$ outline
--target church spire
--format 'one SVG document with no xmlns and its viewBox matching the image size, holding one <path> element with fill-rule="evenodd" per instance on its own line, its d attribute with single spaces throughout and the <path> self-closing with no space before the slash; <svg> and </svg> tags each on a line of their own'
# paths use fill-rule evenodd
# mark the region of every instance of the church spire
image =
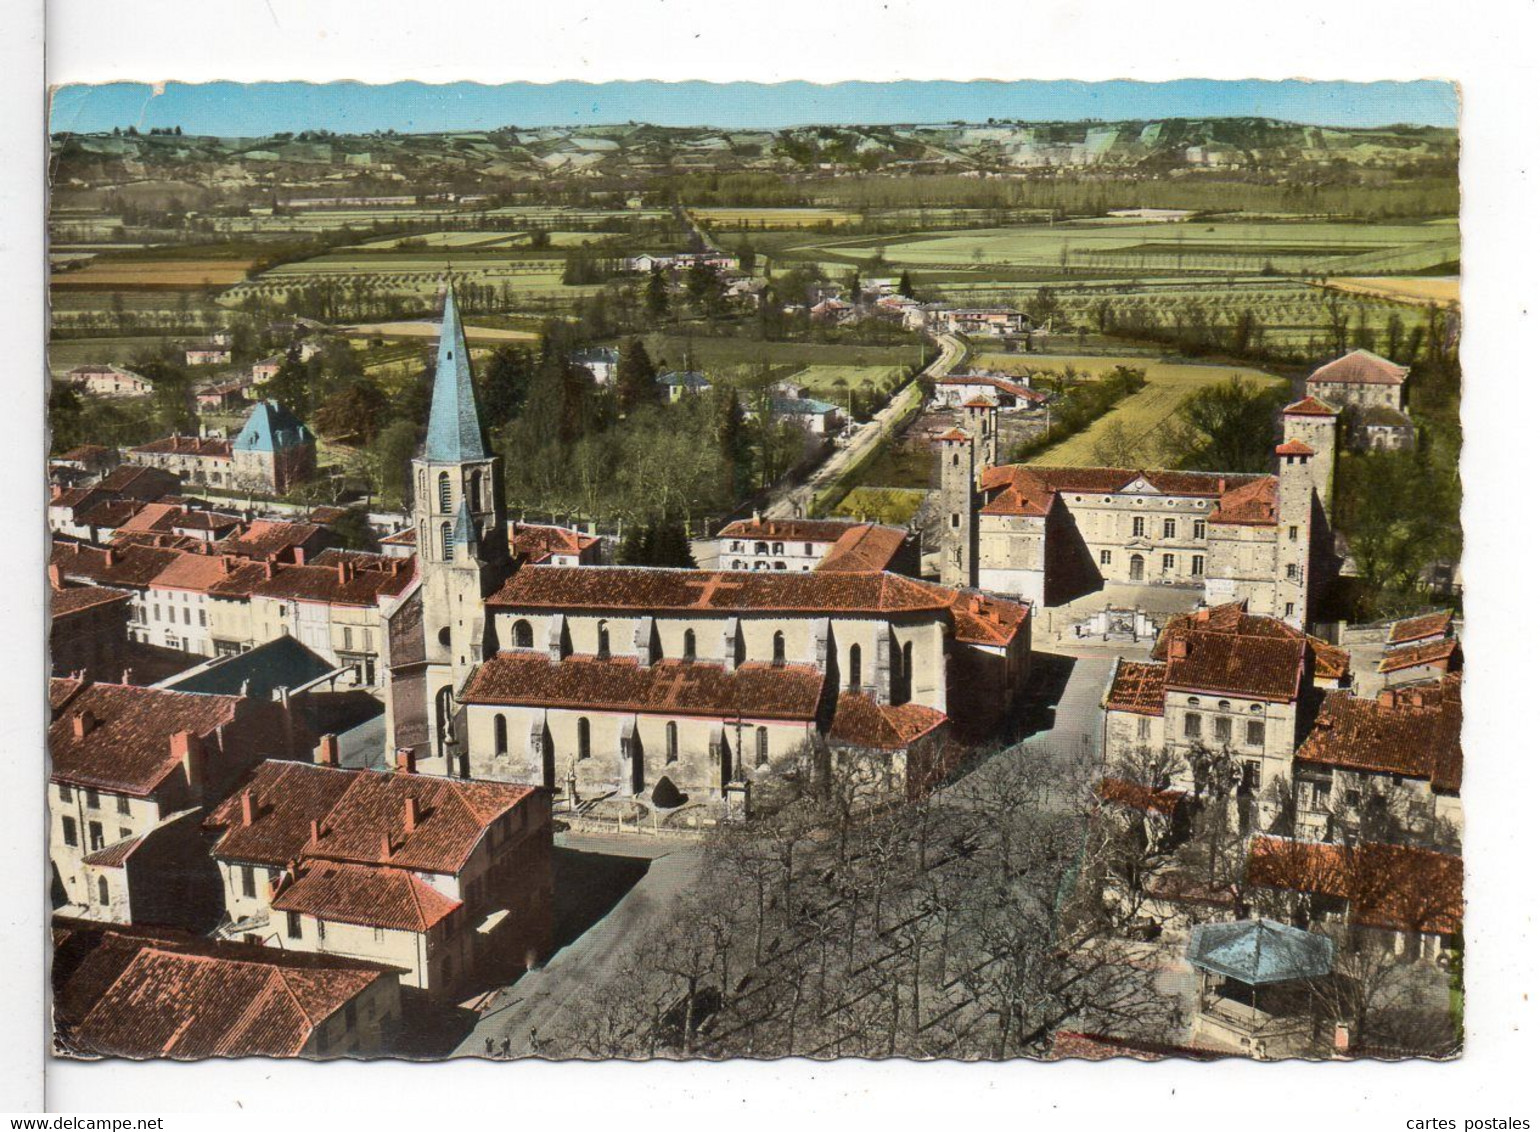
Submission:
<svg viewBox="0 0 1540 1132">
<path fill-rule="evenodd" d="M 428 429 L 423 458 L 433 463 L 455 463 L 488 458 L 472 377 L 468 348 L 456 304 L 451 281 L 446 292 Z"/>
</svg>

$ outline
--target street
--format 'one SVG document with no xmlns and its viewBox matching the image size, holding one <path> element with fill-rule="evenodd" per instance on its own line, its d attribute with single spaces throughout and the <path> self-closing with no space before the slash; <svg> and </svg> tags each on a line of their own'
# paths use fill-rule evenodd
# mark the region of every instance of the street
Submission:
<svg viewBox="0 0 1540 1132">
<path fill-rule="evenodd" d="M 820 491 L 834 483 L 849 468 L 860 462 L 877 444 L 894 430 L 914 404 L 920 389 L 915 380 L 905 386 L 866 424 L 862 426 L 844 447 L 836 449 L 805 482 L 777 492 L 762 510 L 766 518 L 803 518 Z M 938 337 L 941 353 L 923 372 L 927 377 L 936 378 L 949 372 L 966 354 L 966 348 L 959 338 L 949 335 Z"/>
</svg>

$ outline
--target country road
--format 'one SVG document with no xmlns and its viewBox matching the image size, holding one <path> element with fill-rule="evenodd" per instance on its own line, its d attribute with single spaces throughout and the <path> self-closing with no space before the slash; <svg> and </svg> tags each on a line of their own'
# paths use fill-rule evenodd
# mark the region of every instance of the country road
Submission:
<svg viewBox="0 0 1540 1132">
<path fill-rule="evenodd" d="M 920 394 L 918 381 L 911 381 L 896 393 L 886 406 L 856 432 L 848 444 L 835 450 L 803 483 L 777 492 L 762 510 L 767 518 L 792 518 L 805 516 L 820 491 L 834 483 L 848 469 L 858 463 L 903 420 Z M 953 334 L 938 337 L 941 353 L 923 372 L 925 376 L 936 378 L 948 373 L 966 354 L 965 344 Z"/>
</svg>

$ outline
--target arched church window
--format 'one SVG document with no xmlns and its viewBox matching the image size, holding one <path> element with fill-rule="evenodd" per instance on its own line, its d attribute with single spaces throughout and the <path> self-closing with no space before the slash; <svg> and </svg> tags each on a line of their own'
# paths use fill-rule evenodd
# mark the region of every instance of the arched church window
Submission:
<svg viewBox="0 0 1540 1132">
<path fill-rule="evenodd" d="M 452 527 L 447 521 L 440 525 L 440 546 L 442 557 L 445 561 L 453 560 L 454 538 Z"/>
<path fill-rule="evenodd" d="M 514 636 L 514 644 L 516 648 L 533 648 L 533 632 L 531 624 L 527 620 L 521 619 L 516 621 L 513 628 Z"/>
<path fill-rule="evenodd" d="M 451 510 L 452 492 L 450 476 L 448 472 L 441 472 L 438 479 L 438 505 L 441 512 L 447 513 Z"/>
</svg>

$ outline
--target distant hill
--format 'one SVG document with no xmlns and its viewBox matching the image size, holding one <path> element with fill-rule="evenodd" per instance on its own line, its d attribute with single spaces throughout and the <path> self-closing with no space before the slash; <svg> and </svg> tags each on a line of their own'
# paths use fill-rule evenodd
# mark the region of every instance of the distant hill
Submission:
<svg viewBox="0 0 1540 1132">
<path fill-rule="evenodd" d="M 1117 122 L 989 122 L 763 130 L 662 127 L 632 123 L 606 126 L 506 128 L 485 132 L 343 135 L 320 132 L 249 138 L 111 134 L 53 136 L 54 180 L 59 187 L 93 188 L 169 178 L 208 188 L 280 183 L 329 185 L 440 182 L 492 177 L 514 181 L 555 176 L 600 179 L 733 171 L 782 173 L 855 171 L 1001 173 L 1081 169 L 1155 173 L 1182 168 L 1257 174 L 1383 170 L 1405 176 L 1452 169 L 1458 155 L 1455 130 L 1431 127 L 1330 128 L 1259 118 L 1197 118 Z"/>
</svg>

